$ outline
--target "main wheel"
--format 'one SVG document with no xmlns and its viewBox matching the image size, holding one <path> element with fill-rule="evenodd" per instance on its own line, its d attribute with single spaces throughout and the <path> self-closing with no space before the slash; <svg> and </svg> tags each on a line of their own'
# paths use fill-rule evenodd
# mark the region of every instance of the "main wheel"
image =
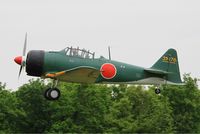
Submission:
<svg viewBox="0 0 200 134">
<path fill-rule="evenodd" d="M 156 88 L 155 91 L 156 94 L 160 94 L 161 92 L 162 91 L 158 88 Z"/>
<path fill-rule="evenodd" d="M 57 88 L 48 88 L 45 92 L 44 96 L 45 96 L 46 99 L 51 100 L 58 100 L 60 96 L 60 90 Z"/>
</svg>

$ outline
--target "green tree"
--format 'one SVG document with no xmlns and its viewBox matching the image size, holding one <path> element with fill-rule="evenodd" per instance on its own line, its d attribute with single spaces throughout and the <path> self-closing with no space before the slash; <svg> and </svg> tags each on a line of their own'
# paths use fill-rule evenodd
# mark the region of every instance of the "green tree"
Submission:
<svg viewBox="0 0 200 134">
<path fill-rule="evenodd" d="M 61 90 L 61 96 L 58 101 L 55 102 L 57 103 L 51 103 L 50 105 L 53 109 L 51 116 L 52 125 L 46 130 L 46 132 L 55 133 L 72 132 L 76 132 L 77 127 L 79 127 L 74 123 L 74 119 L 76 114 L 76 107 L 77 91 L 80 85 L 81 84 L 65 83 L 61 82 L 59 85 L 59 89 Z"/>
<path fill-rule="evenodd" d="M 50 101 L 45 100 L 43 94 L 44 94 L 44 90 L 48 88 L 47 87 L 44 83 L 44 81 L 38 79 L 36 80 L 30 80 L 28 84 L 24 84 L 22 87 L 21 86 L 17 92 L 16 90 L 16 95 L 19 101 L 18 107 L 23 109 L 24 112 L 25 110 L 25 117 L 22 122 L 18 122 L 20 132 L 27 133 L 29 132 L 34 133 L 41 133 L 45 131 L 51 124 L 50 115 L 51 117 L 51 109 L 49 106 Z"/>
<path fill-rule="evenodd" d="M 200 132 L 200 102 L 200 92 L 197 86 L 197 80 L 192 78 L 191 78 L 189 74 L 185 74 L 187 75 L 184 75 L 184 81 L 186 85 L 184 86 L 169 86 L 169 85 L 164 88 L 164 92 L 162 94 L 167 97 L 169 98 L 170 105 L 172 106 L 173 110 L 174 130 L 174 132 L 180 133 L 184 132 L 185 133 L 195 133 Z"/>
<path fill-rule="evenodd" d="M 69 132 L 86 133 L 183 133 L 200 133 L 200 91 L 197 85 L 197 79 L 191 77 L 187 73 L 184 77 L 184 81 L 187 85 L 181 86 L 165 85 L 160 95 L 154 94 L 155 87 L 150 87 L 149 89 L 145 89 L 141 86 L 113 85 L 114 86 L 107 85 L 85 84 L 64 83 L 60 82 L 58 86 L 62 93 L 60 99 L 56 101 L 49 101 L 45 99 L 43 95 L 45 90 L 49 87 L 49 84 L 45 84 L 43 80 L 30 80 L 29 83 L 25 84 L 16 91 L 7 90 L 5 84 L 0 83 L 0 133 L 65 133 Z"/>
<path fill-rule="evenodd" d="M 118 101 L 114 102 L 109 115 L 108 116 L 107 120 L 108 119 L 107 123 L 111 126 L 107 129 L 107 132 L 112 132 L 129 133 L 138 132 L 142 133 L 149 132 L 155 132 L 161 132 L 165 133 L 167 132 L 171 132 L 173 127 L 173 120 L 171 116 L 171 112 L 172 112 L 171 108 L 169 105 L 167 98 L 166 98 L 162 96 L 157 96 L 153 91 L 149 90 L 145 90 L 140 86 L 136 87 L 134 86 L 130 86 L 132 87 L 128 87 L 124 93 L 123 97 Z"/>
<path fill-rule="evenodd" d="M 18 124 L 17 124 L 20 120 L 19 116 L 23 117 L 24 115 L 24 111 L 17 107 L 18 103 L 17 99 L 14 93 L 13 93 L 6 89 L 6 85 L 1 83 L 0 84 L 0 133 L 9 133 L 18 131 Z"/>
<path fill-rule="evenodd" d="M 83 132 L 90 133 L 99 132 L 103 132 L 105 126 L 104 119 L 105 121 L 105 116 L 108 111 L 110 105 L 111 97 L 110 92 L 111 94 L 111 90 L 108 89 L 107 86 L 101 85 L 97 85 L 89 84 L 91 85 L 84 84 L 80 84 L 82 85 L 75 86 L 75 89 L 71 89 L 71 91 L 69 86 L 63 86 L 64 88 L 68 87 L 68 89 L 61 89 L 66 91 L 64 95 L 66 95 L 63 99 L 62 103 L 58 104 L 60 105 L 59 107 L 62 105 L 64 109 L 68 109 L 69 110 L 64 112 L 64 117 L 62 113 L 58 113 L 57 117 L 61 118 L 63 116 L 62 120 L 58 120 L 54 123 L 49 132 Z M 66 100 L 68 101 L 63 101 Z"/>
</svg>

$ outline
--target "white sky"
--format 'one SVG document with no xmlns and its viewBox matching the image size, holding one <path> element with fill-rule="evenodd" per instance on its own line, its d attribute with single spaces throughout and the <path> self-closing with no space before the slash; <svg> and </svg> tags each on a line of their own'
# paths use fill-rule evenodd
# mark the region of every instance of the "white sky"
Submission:
<svg viewBox="0 0 200 134">
<path fill-rule="evenodd" d="M 0 0 L 0 43 L 1 47 L 0 52 L 0 63 L 1 67 L 0 72 L 0 81 L 7 83 L 7 87 L 15 89 L 27 81 L 30 77 L 23 73 L 19 81 L 18 76 L 19 66 L 13 62 L 14 57 L 22 54 L 25 33 L 28 32 L 28 51 L 33 49 L 52 50 L 60 50 L 68 46 L 77 46 L 95 51 L 98 55 L 102 55 L 108 58 L 107 46 L 111 45 L 112 59 L 144 67 L 149 67 L 169 48 L 174 48 L 178 51 L 181 74 L 186 73 L 191 73 L 193 77 L 199 77 L 200 65 L 198 57 L 200 57 L 200 1 L 196 0 L 110 0 L 26 0 Z"/>
</svg>

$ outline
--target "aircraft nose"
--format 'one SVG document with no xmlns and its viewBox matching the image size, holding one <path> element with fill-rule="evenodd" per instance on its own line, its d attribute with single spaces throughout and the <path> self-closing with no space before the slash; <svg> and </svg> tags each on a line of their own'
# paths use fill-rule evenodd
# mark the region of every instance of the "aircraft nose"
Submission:
<svg viewBox="0 0 200 134">
<path fill-rule="evenodd" d="M 19 65 L 23 64 L 22 63 L 22 56 L 17 56 L 19 57 L 15 57 L 14 61 Z"/>
</svg>

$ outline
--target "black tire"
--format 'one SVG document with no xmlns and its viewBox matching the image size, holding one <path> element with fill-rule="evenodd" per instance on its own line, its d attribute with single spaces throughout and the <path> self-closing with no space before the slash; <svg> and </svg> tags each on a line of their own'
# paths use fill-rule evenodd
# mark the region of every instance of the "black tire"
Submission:
<svg viewBox="0 0 200 134">
<path fill-rule="evenodd" d="M 49 89 L 46 89 L 44 93 L 44 97 L 48 100 L 52 100 L 51 99 L 49 96 L 49 92 L 51 89 L 52 88 L 47 88 Z"/>
<path fill-rule="evenodd" d="M 49 88 L 45 91 L 44 95 L 47 100 L 58 100 L 60 97 L 60 90 L 56 88 Z"/>
<path fill-rule="evenodd" d="M 156 94 L 160 94 L 161 92 L 162 91 L 158 88 L 156 88 L 155 91 Z"/>
</svg>

